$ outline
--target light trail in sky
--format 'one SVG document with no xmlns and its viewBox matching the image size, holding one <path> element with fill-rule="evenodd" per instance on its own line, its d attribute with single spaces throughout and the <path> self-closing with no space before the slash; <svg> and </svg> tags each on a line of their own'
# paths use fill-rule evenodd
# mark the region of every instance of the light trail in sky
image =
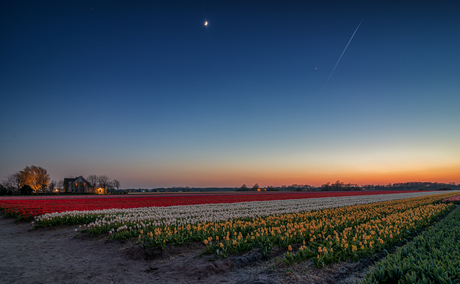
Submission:
<svg viewBox="0 0 460 284">
<path fill-rule="evenodd" d="M 338 60 L 329 76 L 321 91 L 322 92 L 325 88 L 327 84 L 335 70 L 341 59 L 348 47 L 353 38 L 360 26 L 363 20 L 361 20 L 361 21 L 355 30 L 347 44 Z"/>
</svg>

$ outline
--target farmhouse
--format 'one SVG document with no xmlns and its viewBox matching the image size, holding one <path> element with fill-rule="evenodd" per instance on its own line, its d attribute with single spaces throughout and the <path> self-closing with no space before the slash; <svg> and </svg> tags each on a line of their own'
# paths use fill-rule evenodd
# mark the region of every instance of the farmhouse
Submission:
<svg viewBox="0 0 460 284">
<path fill-rule="evenodd" d="M 74 178 L 65 178 L 64 181 L 64 191 L 70 193 L 94 193 L 94 187 L 85 179 L 81 176 Z"/>
</svg>

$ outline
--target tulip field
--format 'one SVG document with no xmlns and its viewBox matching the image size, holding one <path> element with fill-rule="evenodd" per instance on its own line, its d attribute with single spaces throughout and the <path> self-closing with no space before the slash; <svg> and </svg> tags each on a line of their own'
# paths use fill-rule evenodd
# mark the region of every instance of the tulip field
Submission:
<svg viewBox="0 0 460 284">
<path fill-rule="evenodd" d="M 47 199 L 0 199 L 0 209 L 5 215 L 27 220 L 31 220 L 34 227 L 81 224 L 76 233 L 87 232 L 94 236 L 104 234 L 110 239 L 136 239 L 142 247 L 162 249 L 169 245 L 186 245 L 190 243 L 202 243 L 204 254 L 213 254 L 217 259 L 256 250 L 268 256 L 275 247 L 284 251 L 279 260 L 289 265 L 309 259 L 318 267 L 350 259 L 360 259 L 409 241 L 422 230 L 431 226 L 435 220 L 451 211 L 459 197 L 459 192 L 340 192 L 302 193 L 195 195 L 143 197 L 77 198 Z"/>
<path fill-rule="evenodd" d="M 188 195 L 181 194 L 170 196 L 142 197 L 124 196 L 100 196 L 96 195 L 78 196 L 43 196 L 21 197 L 0 197 L 0 208 L 6 216 L 10 216 L 15 217 L 21 220 L 31 220 L 33 217 L 49 213 L 72 211 L 85 211 L 92 210 L 133 208 L 150 207 L 156 207 L 218 203 L 228 203 L 258 201 L 279 200 L 297 199 L 346 196 L 377 195 L 401 193 L 405 191 L 375 191 L 373 192 L 323 192 L 303 193 L 247 194 L 243 193 L 237 194 L 210 194 Z"/>
</svg>

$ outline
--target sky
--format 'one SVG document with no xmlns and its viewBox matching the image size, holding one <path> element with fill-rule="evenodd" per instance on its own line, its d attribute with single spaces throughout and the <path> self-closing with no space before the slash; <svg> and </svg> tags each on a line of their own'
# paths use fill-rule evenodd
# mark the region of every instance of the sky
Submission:
<svg viewBox="0 0 460 284">
<path fill-rule="evenodd" d="M 121 188 L 148 188 L 178 186 L 211 187 L 303 184 L 318 185 L 339 180 L 346 183 L 379 184 L 413 181 L 460 182 L 460 1 L 450 1 L 135 1 L 10 1 L 0 1 L 0 179 L 33 164 L 45 168 L 54 181 L 73 176 L 106 175 L 121 182 Z"/>
</svg>

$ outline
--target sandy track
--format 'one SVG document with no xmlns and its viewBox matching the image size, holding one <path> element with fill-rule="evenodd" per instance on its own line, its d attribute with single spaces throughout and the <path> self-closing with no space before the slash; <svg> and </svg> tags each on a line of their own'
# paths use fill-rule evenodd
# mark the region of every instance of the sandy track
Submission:
<svg viewBox="0 0 460 284">
<path fill-rule="evenodd" d="M 128 283 L 145 282 L 146 278 L 140 272 L 147 267 L 141 263 L 130 263 L 121 255 L 119 246 L 112 242 L 107 242 L 103 239 L 74 239 L 75 234 L 74 227 L 32 230 L 30 223 L 16 223 L 10 218 L 0 217 L 0 282 L 5 283 Z"/>
<path fill-rule="evenodd" d="M 324 269 L 316 269 L 309 262 L 288 267 L 280 266 L 273 258 L 264 261 L 259 253 L 253 252 L 238 256 L 215 260 L 212 255 L 198 256 L 203 249 L 200 243 L 182 247 L 168 247 L 162 252 L 141 249 L 134 245 L 135 241 L 125 242 L 107 240 L 104 236 L 89 237 L 86 233 L 75 239 L 75 226 L 68 226 L 32 229 L 30 223 L 24 222 L 14 223 L 13 219 L 0 217 L 0 283 L 113 283 L 241 283 L 260 284 L 285 283 L 355 283 L 355 274 L 361 275 L 363 270 L 368 264 L 353 263 L 349 262 L 333 265 Z"/>
<path fill-rule="evenodd" d="M 70 226 L 32 229 L 30 223 L 22 222 L 14 223 L 13 219 L 0 217 L 0 283 L 235 283 L 242 282 L 229 273 L 235 268 L 230 260 L 224 260 L 210 261 L 211 255 L 199 258 L 196 251 L 181 253 L 166 258 L 162 256 L 145 260 L 143 255 L 139 256 L 139 249 L 133 253 L 132 242 L 110 241 L 103 237 L 89 237 L 84 235 L 74 239 L 76 226 Z"/>
</svg>

